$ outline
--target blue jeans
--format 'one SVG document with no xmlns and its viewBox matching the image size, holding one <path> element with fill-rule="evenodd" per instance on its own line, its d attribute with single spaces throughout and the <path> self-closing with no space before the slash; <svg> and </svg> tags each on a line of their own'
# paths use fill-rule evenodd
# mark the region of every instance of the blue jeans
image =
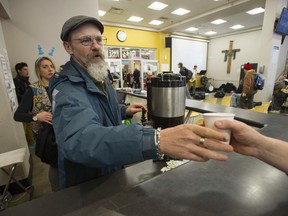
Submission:
<svg viewBox="0 0 288 216">
<path fill-rule="evenodd" d="M 241 93 L 232 93 L 231 98 L 231 102 L 230 106 L 234 107 L 238 107 L 239 103 L 239 98 L 241 97 Z"/>
</svg>

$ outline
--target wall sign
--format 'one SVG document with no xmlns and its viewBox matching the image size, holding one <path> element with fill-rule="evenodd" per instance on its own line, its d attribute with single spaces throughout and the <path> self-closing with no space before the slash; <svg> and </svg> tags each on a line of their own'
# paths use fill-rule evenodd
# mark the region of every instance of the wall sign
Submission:
<svg viewBox="0 0 288 216">
<path fill-rule="evenodd" d="M 109 47 L 107 51 L 107 56 L 108 54 L 107 58 L 110 59 L 120 59 L 121 55 L 120 50 L 120 48 L 111 48 Z"/>
</svg>

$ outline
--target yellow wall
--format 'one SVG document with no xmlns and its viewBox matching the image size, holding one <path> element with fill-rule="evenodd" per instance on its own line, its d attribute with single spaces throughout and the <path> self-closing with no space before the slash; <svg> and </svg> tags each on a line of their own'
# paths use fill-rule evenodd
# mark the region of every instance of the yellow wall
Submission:
<svg viewBox="0 0 288 216">
<path fill-rule="evenodd" d="M 157 50 L 156 53 L 156 60 L 158 60 L 161 67 L 161 64 L 169 64 L 170 66 L 170 48 L 165 48 L 165 38 L 166 34 L 157 32 L 134 29 L 110 26 L 105 26 L 105 30 L 104 31 L 103 36 L 106 36 L 108 40 L 106 46 L 119 46 L 126 47 L 149 48 L 154 48 Z M 116 35 L 116 34 L 119 30 L 123 30 L 127 33 L 127 38 L 125 42 L 121 42 L 117 40 Z"/>
</svg>

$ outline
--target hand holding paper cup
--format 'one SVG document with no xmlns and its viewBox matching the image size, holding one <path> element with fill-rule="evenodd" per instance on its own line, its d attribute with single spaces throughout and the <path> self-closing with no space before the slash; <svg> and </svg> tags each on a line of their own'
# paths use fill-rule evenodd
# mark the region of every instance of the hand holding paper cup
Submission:
<svg viewBox="0 0 288 216">
<path fill-rule="evenodd" d="M 219 129 L 215 127 L 214 122 L 220 120 L 233 120 L 235 115 L 236 114 L 230 113 L 204 113 L 203 115 L 204 119 L 205 127 L 211 128 L 212 129 L 223 133 L 227 135 L 228 141 L 226 142 L 224 142 L 222 143 L 229 144 L 230 142 L 231 131 L 229 130 L 223 129 Z"/>
</svg>

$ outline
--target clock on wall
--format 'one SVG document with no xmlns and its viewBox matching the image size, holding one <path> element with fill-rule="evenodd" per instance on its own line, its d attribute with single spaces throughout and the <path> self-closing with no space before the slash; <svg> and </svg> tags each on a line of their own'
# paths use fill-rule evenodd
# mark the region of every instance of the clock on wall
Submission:
<svg viewBox="0 0 288 216">
<path fill-rule="evenodd" d="M 116 35 L 118 40 L 121 42 L 124 42 L 126 40 L 127 36 L 126 32 L 122 30 L 118 31 Z"/>
</svg>

